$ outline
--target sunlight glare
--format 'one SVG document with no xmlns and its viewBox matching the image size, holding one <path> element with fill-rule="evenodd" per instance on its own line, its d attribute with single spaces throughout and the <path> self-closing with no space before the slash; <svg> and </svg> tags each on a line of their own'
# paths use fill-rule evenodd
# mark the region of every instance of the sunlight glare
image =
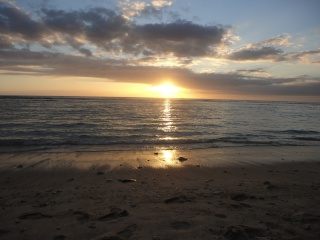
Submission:
<svg viewBox="0 0 320 240">
<path fill-rule="evenodd" d="M 159 97 L 168 98 L 174 98 L 179 97 L 179 96 L 178 92 L 182 89 L 181 88 L 174 86 L 168 83 L 158 86 L 155 86 L 151 87 L 151 91 L 152 91 L 158 94 Z"/>
</svg>

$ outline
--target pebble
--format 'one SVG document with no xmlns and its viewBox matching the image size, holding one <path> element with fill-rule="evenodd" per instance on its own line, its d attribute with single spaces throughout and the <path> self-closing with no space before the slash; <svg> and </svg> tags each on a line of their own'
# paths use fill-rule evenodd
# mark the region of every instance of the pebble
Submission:
<svg viewBox="0 0 320 240">
<path fill-rule="evenodd" d="M 177 159 L 181 162 L 187 161 L 189 159 L 184 157 L 180 157 Z"/>
</svg>

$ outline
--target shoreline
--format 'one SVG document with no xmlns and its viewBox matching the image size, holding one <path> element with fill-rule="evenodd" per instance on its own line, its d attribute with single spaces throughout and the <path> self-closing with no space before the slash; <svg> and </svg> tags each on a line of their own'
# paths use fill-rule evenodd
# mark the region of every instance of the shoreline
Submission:
<svg viewBox="0 0 320 240">
<path fill-rule="evenodd" d="M 125 164 L 112 168 L 104 164 L 92 164 L 82 167 L 71 165 L 45 167 L 41 164 L 33 166 L 25 165 L 21 167 L 1 168 L 0 173 L 0 235 L 1 239 L 81 239 L 104 240 L 148 239 L 157 240 L 182 239 L 224 239 L 228 240 L 241 239 L 319 239 L 320 235 L 320 178 L 320 159 L 315 156 L 309 159 L 307 154 L 303 159 L 303 150 L 298 154 L 288 150 L 294 159 L 286 159 L 290 155 L 285 155 L 284 161 L 276 160 L 271 163 L 245 161 L 247 163 L 206 166 L 192 163 L 194 155 L 179 166 L 156 167 Z M 270 158 L 282 155 L 265 149 Z M 159 155 L 149 154 L 156 159 Z M 250 158 L 250 153 L 242 157 Z M 238 154 L 233 156 L 240 158 Z"/>
<path fill-rule="evenodd" d="M 116 151 L 113 150 L 107 151 L 102 148 L 82 148 L 78 149 L 72 148 L 62 148 L 46 150 L 19 152 L 0 153 L 0 169 L 13 169 L 18 166 L 22 166 L 28 168 L 45 169 L 64 168 L 89 169 L 94 167 L 101 166 L 109 170 L 116 169 L 122 166 L 130 166 L 131 168 L 144 167 L 162 168 L 175 167 L 182 167 L 186 165 L 198 165 L 206 167 L 233 166 L 259 165 L 268 164 L 305 161 L 310 162 L 315 161 L 319 161 L 320 149 L 318 146 L 246 146 L 244 147 L 231 147 L 183 150 L 160 149 L 158 150 L 138 150 Z M 180 157 L 185 158 L 185 161 L 179 161 Z"/>
</svg>

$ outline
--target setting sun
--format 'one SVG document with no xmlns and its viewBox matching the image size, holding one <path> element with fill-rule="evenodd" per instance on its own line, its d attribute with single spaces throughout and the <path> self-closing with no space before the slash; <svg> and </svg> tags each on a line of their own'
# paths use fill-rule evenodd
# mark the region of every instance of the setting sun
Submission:
<svg viewBox="0 0 320 240">
<path fill-rule="evenodd" d="M 152 88 L 150 90 L 156 93 L 159 97 L 170 98 L 174 98 L 179 97 L 179 92 L 181 89 L 181 88 L 174 86 L 168 83 L 162 85 L 150 87 Z"/>
</svg>

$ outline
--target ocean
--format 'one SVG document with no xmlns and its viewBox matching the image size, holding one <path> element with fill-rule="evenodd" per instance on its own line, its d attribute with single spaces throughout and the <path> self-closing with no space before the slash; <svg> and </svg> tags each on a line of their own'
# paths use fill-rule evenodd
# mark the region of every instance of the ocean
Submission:
<svg viewBox="0 0 320 240">
<path fill-rule="evenodd" d="M 178 150 L 257 146 L 320 146 L 320 103 L 248 101 L 204 100 L 194 99 L 156 99 L 134 98 L 91 98 L 69 97 L 25 97 L 3 96 L 0 99 L 0 152 L 8 152 L 65 149 L 75 149 L 89 151 L 105 151 L 150 150 L 154 151 L 163 149 Z"/>
</svg>

